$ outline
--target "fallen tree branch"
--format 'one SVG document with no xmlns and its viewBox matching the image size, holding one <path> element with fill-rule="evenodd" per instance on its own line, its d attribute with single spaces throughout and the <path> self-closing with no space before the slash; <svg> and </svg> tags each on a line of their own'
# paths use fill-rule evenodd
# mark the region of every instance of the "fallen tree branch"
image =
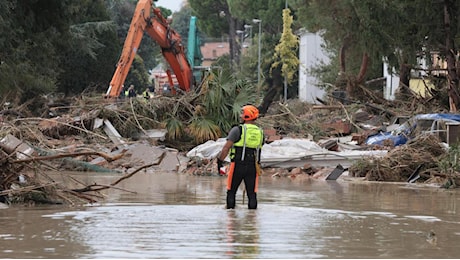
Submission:
<svg viewBox="0 0 460 260">
<path fill-rule="evenodd" d="M 63 125 L 73 128 L 78 129 L 76 130 L 82 131 L 88 134 L 94 135 L 100 138 L 102 138 L 106 140 L 109 138 L 91 131 L 85 129 L 71 124 L 65 122 L 61 122 L 56 120 L 44 118 L 18 118 L 13 121 L 47 121 Z"/>
<path fill-rule="evenodd" d="M 340 101 L 339 103 L 346 115 L 348 121 L 358 129 L 361 130 L 363 129 L 356 124 L 355 123 L 351 118 L 348 113 L 348 112 L 345 107 Z"/>
<path fill-rule="evenodd" d="M 4 190 L 0 192 L 0 196 L 7 195 L 11 195 L 23 193 L 28 192 L 49 186 L 53 186 L 57 184 L 55 183 L 47 183 L 49 184 L 39 185 L 27 186 L 25 187 L 12 189 Z"/>
<path fill-rule="evenodd" d="M 63 192 L 69 193 L 70 194 L 76 197 L 89 201 L 90 203 L 94 203 L 98 201 L 90 197 L 90 195 L 86 194 L 81 194 L 83 193 L 76 192 L 72 190 L 64 190 Z"/>
<path fill-rule="evenodd" d="M 141 131 L 145 134 L 147 134 L 147 133 L 143 128 L 139 122 L 138 118 L 137 118 L 135 110 L 134 112 L 133 102 L 131 98 L 130 99 L 130 105 L 133 116 L 137 124 L 137 125 Z"/>
<path fill-rule="evenodd" d="M 294 123 L 299 123 L 299 120 L 298 120 L 296 115 L 293 114 L 291 110 L 287 107 L 287 105 L 280 104 L 280 107 L 284 109 L 289 116 L 290 114 L 290 116 L 293 120 L 294 121 L 296 122 Z"/>
<path fill-rule="evenodd" d="M 127 192 L 135 194 L 138 193 L 134 191 L 130 191 L 122 188 L 115 187 L 111 185 L 92 184 L 80 189 L 72 189 L 72 191 L 79 192 L 83 192 L 98 191 L 111 188 Z"/>
<path fill-rule="evenodd" d="M 104 185 L 92 184 L 80 189 L 73 189 L 70 191 L 77 192 L 90 192 L 103 190 L 111 188 L 116 185 L 122 181 L 131 177 L 138 172 L 144 169 L 160 164 L 166 155 L 166 154 L 167 153 L 163 152 L 158 161 L 154 163 L 142 166 L 134 171 L 128 174 L 123 176 L 114 182 L 108 185 Z"/>
<path fill-rule="evenodd" d="M 123 180 L 129 178 L 135 174 L 136 173 L 146 168 L 153 167 L 151 166 L 159 165 L 162 161 L 166 155 L 166 154 L 164 151 L 159 158 L 158 162 L 147 165 L 145 165 L 137 169 L 131 173 L 124 176 L 119 179 L 110 185 L 113 186 L 119 183 Z"/>
<path fill-rule="evenodd" d="M 12 163 L 17 163 L 32 162 L 45 160 L 60 159 L 60 158 L 73 157 L 88 155 L 97 155 L 103 157 L 106 161 L 111 162 L 119 159 L 124 156 L 124 155 L 127 151 L 125 148 L 121 153 L 113 156 L 102 152 L 93 151 L 95 152 L 81 152 L 65 154 L 52 155 L 48 156 L 34 157 L 30 158 L 11 161 L 9 162 Z"/>
</svg>

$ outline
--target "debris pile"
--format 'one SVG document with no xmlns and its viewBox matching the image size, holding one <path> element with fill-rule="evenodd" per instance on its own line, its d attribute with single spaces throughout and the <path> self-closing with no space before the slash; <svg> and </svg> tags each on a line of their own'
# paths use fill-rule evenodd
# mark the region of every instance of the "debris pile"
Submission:
<svg viewBox="0 0 460 260">
<path fill-rule="evenodd" d="M 156 143 L 165 136 L 165 132 L 161 129 L 157 131 L 145 131 L 139 134 L 140 124 L 145 120 L 154 121 L 137 116 L 137 120 L 132 120 L 133 116 L 130 111 L 122 110 L 122 106 L 116 110 L 111 110 L 113 117 L 107 117 L 107 107 L 111 104 L 98 104 L 100 105 L 74 106 L 74 110 L 66 110 L 67 114 L 58 115 L 52 118 L 23 117 L 23 113 L 11 113 L 3 110 L 0 114 L 0 163 L 2 167 L 0 171 L 0 202 L 30 204 L 38 203 L 43 204 L 79 204 L 87 202 L 93 203 L 104 198 L 98 191 L 114 187 L 118 182 L 127 178 L 140 171 L 146 172 L 163 171 L 178 171 L 181 157 L 176 149 L 160 146 Z M 111 184 L 103 185 L 93 184 L 89 186 L 69 176 L 61 176 L 61 171 L 75 171 L 108 172 L 121 175 L 120 180 Z M 124 136 L 130 131 L 138 133 L 134 138 L 123 138 L 114 125 L 125 131 Z M 59 181 L 48 172 L 59 174 Z M 129 103 L 123 105 L 130 107 Z M 137 122 L 132 127 L 133 121 Z"/>
<path fill-rule="evenodd" d="M 132 100 L 117 104 L 100 102 L 100 97 L 91 102 L 86 97 L 64 107 L 47 107 L 49 118 L 35 117 L 19 108 L 0 111 L 0 201 L 27 203 L 58 203 L 73 204 L 81 202 L 95 202 L 102 198 L 98 191 L 112 188 L 121 181 L 140 171 L 146 172 L 165 171 L 195 175 L 219 175 L 213 156 L 205 159 L 186 155 L 196 145 L 191 140 L 179 141 L 174 134 L 165 130 L 158 115 L 166 114 L 172 102 L 185 103 L 180 99 L 156 97 L 148 102 Z M 310 164 L 308 160 L 317 157 L 330 164 L 329 174 L 337 164 L 331 163 L 324 156 L 333 154 L 332 159 L 338 159 L 340 155 L 331 153 L 346 149 L 358 155 L 350 160 L 349 176 L 362 177 L 370 181 L 426 182 L 440 179 L 449 182 L 448 188 L 457 185 L 457 167 L 439 140 L 430 137 L 415 139 L 403 146 L 394 147 L 388 146 L 385 157 L 363 157 L 361 152 L 371 154 L 377 148 L 363 145 L 363 140 L 369 135 L 380 131 L 386 118 L 371 113 L 368 106 L 353 105 L 330 107 L 313 106 L 296 100 L 286 104 L 273 104 L 267 113 L 258 120 L 259 125 L 267 131 L 267 144 L 279 142 L 290 138 L 307 139 L 329 152 L 324 154 L 306 154 L 298 158 L 282 157 L 283 168 L 279 161 L 264 164 L 262 174 L 274 177 L 287 177 L 301 179 L 305 176 L 317 178 L 328 174 L 326 168 Z M 113 183 L 105 185 L 94 184 L 86 185 L 74 179 L 65 184 L 50 177 L 46 172 L 58 172 L 63 170 L 72 171 L 107 172 L 120 174 L 120 178 Z M 349 137 L 349 142 L 343 143 L 339 139 Z"/>
<path fill-rule="evenodd" d="M 450 174 L 443 172 L 441 164 L 447 160 L 449 154 L 447 149 L 436 135 L 430 134 L 418 136 L 404 145 L 396 147 L 389 151 L 387 155 L 381 158 L 364 158 L 354 163 L 349 169 L 350 176 L 355 177 L 363 177 L 369 181 L 404 182 L 439 183 L 450 188 L 460 182 L 460 174 L 453 172 Z"/>
</svg>

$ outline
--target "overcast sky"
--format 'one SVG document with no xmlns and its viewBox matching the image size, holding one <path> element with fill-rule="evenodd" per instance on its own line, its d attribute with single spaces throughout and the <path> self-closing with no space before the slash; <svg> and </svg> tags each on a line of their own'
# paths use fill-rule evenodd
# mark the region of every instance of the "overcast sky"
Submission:
<svg viewBox="0 0 460 260">
<path fill-rule="evenodd" d="M 180 10 L 182 3 L 183 0 L 159 0 L 153 3 L 155 3 L 155 6 L 159 7 L 159 6 L 170 9 L 173 12 L 177 12 Z"/>
</svg>

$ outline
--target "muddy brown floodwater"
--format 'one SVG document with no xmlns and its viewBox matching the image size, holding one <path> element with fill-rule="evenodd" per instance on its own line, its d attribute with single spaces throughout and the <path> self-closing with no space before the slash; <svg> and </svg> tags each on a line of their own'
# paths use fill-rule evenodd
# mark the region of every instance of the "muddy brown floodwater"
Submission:
<svg viewBox="0 0 460 260">
<path fill-rule="evenodd" d="M 224 210 L 225 192 L 225 178 L 214 176 L 191 176 L 172 173 L 139 173 L 116 186 L 127 190 L 110 189 L 106 191 L 107 199 L 104 203 L 75 208 L 59 206 L 16 207 L 0 210 L 0 257 L 5 258 L 333 258 L 457 258 L 460 254 L 460 214 L 458 210 L 460 199 L 460 190 L 447 190 L 415 184 L 364 183 L 341 178 L 336 181 L 303 181 L 286 178 L 276 179 L 266 176 L 261 177 L 259 196 L 259 208 L 251 212 L 242 202 L 242 190 L 237 194 L 238 204 L 235 210 Z M 88 183 L 108 184 L 121 176 L 93 173 L 79 173 L 73 175 Z M 138 192 L 130 193 L 125 190 Z"/>
</svg>

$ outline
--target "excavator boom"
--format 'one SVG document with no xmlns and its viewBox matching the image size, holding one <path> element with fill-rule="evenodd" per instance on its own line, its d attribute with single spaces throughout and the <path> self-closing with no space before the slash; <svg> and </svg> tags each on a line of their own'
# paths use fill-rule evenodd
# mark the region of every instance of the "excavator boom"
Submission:
<svg viewBox="0 0 460 260">
<path fill-rule="evenodd" d="M 185 91 L 189 91 L 191 89 L 193 73 L 190 64 L 188 63 L 181 37 L 176 31 L 171 28 L 168 22 L 162 15 L 160 9 L 155 7 L 152 0 L 140 0 L 137 4 L 130 26 L 117 67 L 107 90 L 106 97 L 113 98 L 118 97 L 123 89 L 123 85 L 125 81 L 144 34 L 147 33 L 161 48 L 163 56 L 170 66 L 176 77 L 180 88 Z"/>
</svg>

